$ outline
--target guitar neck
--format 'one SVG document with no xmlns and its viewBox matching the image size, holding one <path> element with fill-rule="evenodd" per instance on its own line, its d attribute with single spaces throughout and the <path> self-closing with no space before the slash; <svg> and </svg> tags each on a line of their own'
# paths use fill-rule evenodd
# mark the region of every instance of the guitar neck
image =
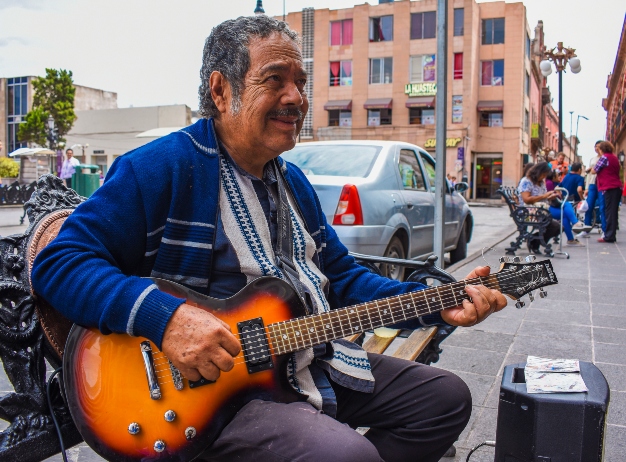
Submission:
<svg viewBox="0 0 626 462">
<path fill-rule="evenodd" d="M 386 298 L 349 307 L 268 325 L 267 328 L 275 353 L 284 354 L 308 348 L 312 346 L 365 331 L 413 319 L 449 308 L 461 305 L 463 301 L 471 299 L 464 288 L 468 285 L 476 285 L 480 284 L 493 289 L 499 289 L 499 283 L 495 274 L 485 277 L 480 277 Z"/>
</svg>

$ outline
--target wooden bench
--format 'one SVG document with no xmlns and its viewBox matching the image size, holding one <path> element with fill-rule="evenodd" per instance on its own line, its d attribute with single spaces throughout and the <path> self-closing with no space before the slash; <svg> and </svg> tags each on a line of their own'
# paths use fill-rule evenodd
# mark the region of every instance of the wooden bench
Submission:
<svg viewBox="0 0 626 462">
<path fill-rule="evenodd" d="M 515 241 L 510 242 L 510 246 L 505 249 L 507 255 L 515 255 L 515 252 L 521 248 L 523 243 L 526 242 L 529 249 L 533 246 L 532 241 L 538 241 L 540 247 L 543 247 L 543 253 L 547 256 L 551 257 L 555 255 L 552 249 L 552 243 L 548 242 L 544 239 L 544 235 L 547 228 L 553 220 L 550 211 L 541 207 L 533 206 L 520 206 L 516 188 L 510 187 L 506 187 L 502 186 L 497 191 L 502 197 L 508 206 L 510 214 L 517 228 L 518 234 Z M 558 243 L 558 237 L 553 238 L 554 243 Z"/>
<path fill-rule="evenodd" d="M 59 368 L 71 323 L 50 306 L 33 296 L 29 273 L 37 253 L 55 238 L 63 222 L 84 199 L 53 175 L 44 175 L 39 179 L 34 193 L 25 206 L 30 223 L 24 234 L 0 237 L 0 359 L 15 391 L 0 397 L 0 417 L 10 425 L 0 433 L 0 461 L 38 462 L 59 453 L 61 448 L 46 394 L 46 368 Z M 372 334 L 354 336 L 352 340 L 361 343 L 367 351 L 384 353 L 393 345 L 401 343 L 393 353 L 394 356 L 429 364 L 437 361 L 441 352 L 440 343 L 453 331 L 453 327 L 429 327 L 415 330 L 385 329 Z M 453 277 L 434 266 L 433 257 L 426 262 L 419 262 L 355 255 L 358 261 L 372 271 L 379 273 L 379 264 L 400 264 L 414 270 L 407 280 L 426 283 L 431 279 L 438 279 L 445 283 L 454 281 Z M 57 379 L 50 383 L 50 402 L 60 426 L 66 449 L 83 441 L 66 406 L 61 385 Z"/>
</svg>

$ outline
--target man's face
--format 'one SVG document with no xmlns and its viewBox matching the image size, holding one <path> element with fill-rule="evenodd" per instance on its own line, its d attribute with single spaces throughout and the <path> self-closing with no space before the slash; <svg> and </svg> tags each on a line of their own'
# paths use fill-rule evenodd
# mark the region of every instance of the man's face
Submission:
<svg viewBox="0 0 626 462">
<path fill-rule="evenodd" d="M 558 163 L 563 163 L 565 159 L 565 156 L 563 155 L 559 155 L 558 159 Z"/>
<path fill-rule="evenodd" d="M 302 127 L 304 117 L 308 110 L 308 100 L 304 89 L 306 81 L 306 73 L 304 69 L 300 50 L 294 42 L 281 34 L 276 33 L 264 39 L 253 38 L 249 46 L 250 66 L 245 78 L 240 108 L 237 114 L 232 114 L 231 101 L 227 101 L 226 112 L 221 114 L 220 121 L 235 139 L 228 140 L 227 145 L 244 149 L 253 154 L 269 160 L 292 148 Z"/>
<path fill-rule="evenodd" d="M 72 158 L 73 156 L 73 152 L 72 150 L 68 150 L 67 149 L 66 154 L 68 160 Z"/>
</svg>

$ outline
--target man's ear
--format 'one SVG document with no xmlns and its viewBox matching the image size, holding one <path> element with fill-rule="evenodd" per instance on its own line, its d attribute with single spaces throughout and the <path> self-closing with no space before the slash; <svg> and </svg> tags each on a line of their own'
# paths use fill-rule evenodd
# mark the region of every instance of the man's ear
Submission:
<svg viewBox="0 0 626 462">
<path fill-rule="evenodd" d="M 213 71 L 210 76 L 209 86 L 210 85 L 212 99 L 220 113 L 225 113 L 230 103 L 231 95 L 230 86 L 224 75 L 217 71 Z"/>
</svg>

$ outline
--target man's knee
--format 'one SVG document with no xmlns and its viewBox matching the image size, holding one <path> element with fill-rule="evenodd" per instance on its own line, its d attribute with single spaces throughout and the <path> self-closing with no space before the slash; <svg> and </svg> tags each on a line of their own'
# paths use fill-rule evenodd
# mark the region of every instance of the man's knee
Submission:
<svg viewBox="0 0 626 462">
<path fill-rule="evenodd" d="M 460 426 L 462 425 L 461 432 L 469 420 L 472 409 L 472 399 L 470 391 L 466 383 L 459 377 L 451 372 L 445 371 L 445 374 L 442 378 L 442 390 L 445 390 L 444 397 L 444 401 L 446 405 L 446 409 L 448 413 L 457 417 Z"/>
</svg>

